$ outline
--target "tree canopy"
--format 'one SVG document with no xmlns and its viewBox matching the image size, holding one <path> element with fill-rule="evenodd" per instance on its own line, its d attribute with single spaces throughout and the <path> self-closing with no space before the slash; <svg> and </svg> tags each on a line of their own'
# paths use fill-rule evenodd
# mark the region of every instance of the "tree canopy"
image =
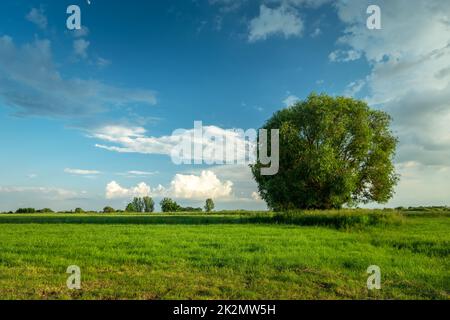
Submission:
<svg viewBox="0 0 450 320">
<path fill-rule="evenodd" d="M 181 211 L 181 206 L 179 205 L 173 200 L 169 198 L 165 198 L 161 200 L 160 204 L 162 212 L 174 212 Z"/>
<path fill-rule="evenodd" d="M 214 211 L 215 205 L 213 200 L 209 198 L 209 199 L 206 200 L 204 208 L 206 212 L 211 212 L 213 209 Z"/>
<path fill-rule="evenodd" d="M 154 202 L 152 198 L 147 196 L 142 197 L 144 198 L 138 197 L 134 197 L 132 201 L 127 205 L 125 211 L 128 212 L 136 212 L 140 213 L 144 212 L 149 213 L 154 211 Z"/>
<path fill-rule="evenodd" d="M 370 109 L 366 102 L 346 97 L 332 97 L 324 94 L 320 95 L 312 94 L 307 99 L 275 113 L 265 124 L 263 129 L 280 129 L 279 154 L 279 172 L 275 175 L 261 175 L 260 169 L 262 165 L 259 161 L 250 167 L 257 183 L 261 198 L 265 200 L 270 208 L 275 210 L 302 209 L 322 209 L 339 208 L 346 204 L 350 205 L 372 202 L 386 203 L 393 195 L 395 186 L 398 180 L 393 163 L 397 140 L 390 129 L 391 117 L 383 111 Z"/>
<path fill-rule="evenodd" d="M 142 198 L 142 199 L 144 206 L 144 212 L 149 213 L 153 212 L 155 204 L 152 198 L 147 196 L 146 196 Z"/>
</svg>

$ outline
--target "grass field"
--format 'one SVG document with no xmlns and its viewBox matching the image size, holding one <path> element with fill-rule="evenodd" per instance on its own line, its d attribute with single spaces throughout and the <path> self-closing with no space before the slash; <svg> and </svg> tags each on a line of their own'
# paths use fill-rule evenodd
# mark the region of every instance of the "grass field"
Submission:
<svg viewBox="0 0 450 320">
<path fill-rule="evenodd" d="M 405 213 L 403 217 L 390 213 L 374 215 L 365 211 L 357 214 L 309 213 L 290 217 L 286 219 L 275 216 L 264 217 L 260 215 L 214 215 L 208 216 L 144 215 L 0 215 L 0 299 L 7 299 L 416 299 L 450 299 L 450 215 L 446 213 Z M 82 289 L 73 291 L 66 288 L 66 270 L 69 265 L 79 265 L 82 273 Z M 369 291 L 366 286 L 368 265 L 379 265 L 382 273 L 382 290 Z"/>
</svg>

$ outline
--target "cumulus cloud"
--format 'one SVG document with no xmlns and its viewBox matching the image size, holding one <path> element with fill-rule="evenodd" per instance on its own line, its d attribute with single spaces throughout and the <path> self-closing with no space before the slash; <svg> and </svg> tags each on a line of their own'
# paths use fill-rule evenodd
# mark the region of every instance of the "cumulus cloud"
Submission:
<svg viewBox="0 0 450 320">
<path fill-rule="evenodd" d="M 268 37 L 274 35 L 282 35 L 286 38 L 297 36 L 301 36 L 304 27 L 303 22 L 296 10 L 289 6 L 281 5 L 278 8 L 272 9 L 264 5 L 260 6 L 260 15 L 250 21 L 248 39 L 251 43 L 260 40 L 264 40 Z"/>
<path fill-rule="evenodd" d="M 108 199 L 140 197 L 148 196 L 152 195 L 151 189 L 147 184 L 143 182 L 139 183 L 136 187 L 128 188 L 121 187 L 116 181 L 112 181 L 106 185 L 106 198 Z"/>
<path fill-rule="evenodd" d="M 181 199 L 192 199 L 197 200 L 207 198 L 212 198 L 217 199 L 230 197 L 232 193 L 232 189 L 233 183 L 230 181 L 222 181 L 211 171 L 203 171 L 198 175 L 192 175 L 176 174 L 170 185 L 170 187 L 166 188 L 161 185 L 153 188 L 143 182 L 139 183 L 136 187 L 126 188 L 121 186 L 115 181 L 108 183 L 106 187 L 106 199 L 116 199 L 147 196 L 160 197 L 166 196 Z"/>
<path fill-rule="evenodd" d="M 233 183 L 230 181 L 221 182 L 212 171 L 202 171 L 199 176 L 193 175 L 187 175 L 177 174 L 171 183 L 171 191 L 176 198 L 198 199 L 207 198 L 211 198 L 216 199 L 231 196 Z"/>
<path fill-rule="evenodd" d="M 32 8 L 30 12 L 26 15 L 26 19 L 31 22 L 33 23 L 37 26 L 42 29 L 46 29 L 48 24 L 48 21 L 44 11 L 43 8 Z"/>
<path fill-rule="evenodd" d="M 61 75 L 53 60 L 50 40 L 37 39 L 31 43 L 27 43 L 18 47 L 10 36 L 0 36 L 0 100 L 4 105 L 18 110 L 18 114 L 25 116 L 36 115 L 59 117 L 77 117 L 89 115 L 108 110 L 113 107 L 133 105 L 139 103 L 149 105 L 156 104 L 155 92 L 147 90 L 118 88 L 93 79 L 86 80 L 78 78 L 67 79 Z"/>
<path fill-rule="evenodd" d="M 233 204 L 235 209 L 237 203 L 241 208 L 256 209 L 256 208 L 262 210 L 267 209 L 265 202 L 260 199 L 255 199 L 254 193 L 257 193 L 258 188 L 248 165 L 219 165 L 208 168 L 208 170 L 214 173 L 220 181 L 231 181 L 233 184 L 232 196 L 227 198 L 223 198 L 221 202 Z M 199 169 L 188 172 L 191 174 L 199 176 L 203 170 Z"/>
</svg>

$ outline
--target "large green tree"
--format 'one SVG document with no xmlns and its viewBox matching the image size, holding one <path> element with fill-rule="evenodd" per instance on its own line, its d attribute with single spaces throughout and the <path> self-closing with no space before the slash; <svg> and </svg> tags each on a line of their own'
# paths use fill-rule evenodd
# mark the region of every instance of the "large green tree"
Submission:
<svg viewBox="0 0 450 320">
<path fill-rule="evenodd" d="M 260 169 L 262 165 L 259 161 L 251 167 L 253 175 L 258 184 L 260 196 L 266 201 L 269 207 L 277 211 L 293 209 L 322 209 L 339 208 L 346 204 L 350 205 L 372 202 L 386 203 L 393 195 L 395 186 L 398 180 L 393 163 L 397 140 L 390 129 L 391 118 L 387 113 L 369 108 L 366 102 L 345 97 L 332 97 L 324 94 L 320 95 L 312 94 L 307 99 L 275 113 L 264 125 L 263 129 L 279 129 L 279 172 L 275 175 L 262 175 Z"/>
</svg>

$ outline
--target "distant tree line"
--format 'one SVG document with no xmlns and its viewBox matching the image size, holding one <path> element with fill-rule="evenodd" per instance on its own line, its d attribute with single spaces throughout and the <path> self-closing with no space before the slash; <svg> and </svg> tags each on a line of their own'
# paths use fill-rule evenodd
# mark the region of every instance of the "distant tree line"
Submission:
<svg viewBox="0 0 450 320">
<path fill-rule="evenodd" d="M 21 213 L 26 214 L 26 213 L 30 214 L 35 213 L 53 213 L 55 212 L 51 209 L 47 208 L 37 210 L 33 208 L 20 208 L 16 210 L 16 213 Z"/>
<path fill-rule="evenodd" d="M 45 213 L 75 213 L 77 214 L 94 212 L 97 213 L 97 211 L 86 211 L 81 208 L 75 208 L 74 210 L 66 211 L 60 211 L 56 212 L 49 208 L 40 209 L 30 208 L 20 208 L 15 211 L 15 212 L 12 211 L 6 212 L 12 214 L 12 213 L 23 214 Z M 115 210 L 114 208 L 107 206 L 100 212 L 104 213 L 125 212 L 122 210 Z"/>
<path fill-rule="evenodd" d="M 146 197 L 134 197 L 131 202 L 127 204 L 125 210 L 117 210 L 110 206 L 104 207 L 102 213 L 121 213 L 125 212 L 132 213 L 152 213 L 155 209 L 155 202 L 151 197 L 146 196 Z M 165 213 L 172 212 L 203 212 L 203 210 L 208 213 L 213 211 L 215 207 L 214 201 L 211 198 L 207 199 L 203 208 L 199 207 L 184 207 L 178 204 L 177 202 L 170 198 L 165 198 L 160 201 L 161 211 Z M 32 208 L 19 208 L 14 213 L 21 214 L 50 213 L 54 213 L 56 212 L 49 208 L 38 209 Z M 60 211 L 57 213 L 73 213 L 77 214 L 88 213 L 98 213 L 95 211 L 86 211 L 78 207 L 73 210 L 67 211 Z M 14 212 L 11 211 L 7 213 L 13 214 Z"/>
<path fill-rule="evenodd" d="M 142 197 L 144 198 L 135 197 L 132 202 L 128 204 L 125 211 L 128 212 L 154 212 L 154 202 L 152 198 L 148 197 Z M 172 199 L 166 197 L 160 201 L 161 211 L 165 213 L 170 212 L 201 212 L 204 210 L 200 207 L 184 207 L 180 205 Z M 214 208 L 214 203 L 212 199 L 207 199 L 204 208 L 206 212 L 211 212 Z"/>
<path fill-rule="evenodd" d="M 31 214 L 54 213 L 62 214 L 73 213 L 123 213 L 127 211 L 121 210 L 117 210 L 107 205 L 102 211 L 96 211 L 92 210 L 86 211 L 82 210 L 58 211 L 54 211 L 48 208 L 41 209 L 27 208 L 20 208 L 15 211 L 0 212 L 0 214 Z M 403 207 L 403 206 L 392 208 L 385 208 L 381 210 L 388 211 L 422 212 L 450 212 L 450 206 L 419 206 L 415 207 L 413 206 Z M 258 215 L 265 214 L 269 211 L 255 211 L 239 209 L 235 209 L 233 210 L 225 210 L 217 211 L 215 212 L 221 215 Z M 202 212 L 201 208 L 184 207 L 178 206 L 178 211 L 162 211 L 165 212 Z M 207 205 L 205 204 L 204 212 L 212 212 L 207 210 Z M 356 207 L 355 210 L 361 209 L 362 208 Z M 177 204 L 169 198 L 166 198 L 172 201 L 171 202 Z M 306 212 L 304 211 L 298 211 L 301 212 Z"/>
</svg>

